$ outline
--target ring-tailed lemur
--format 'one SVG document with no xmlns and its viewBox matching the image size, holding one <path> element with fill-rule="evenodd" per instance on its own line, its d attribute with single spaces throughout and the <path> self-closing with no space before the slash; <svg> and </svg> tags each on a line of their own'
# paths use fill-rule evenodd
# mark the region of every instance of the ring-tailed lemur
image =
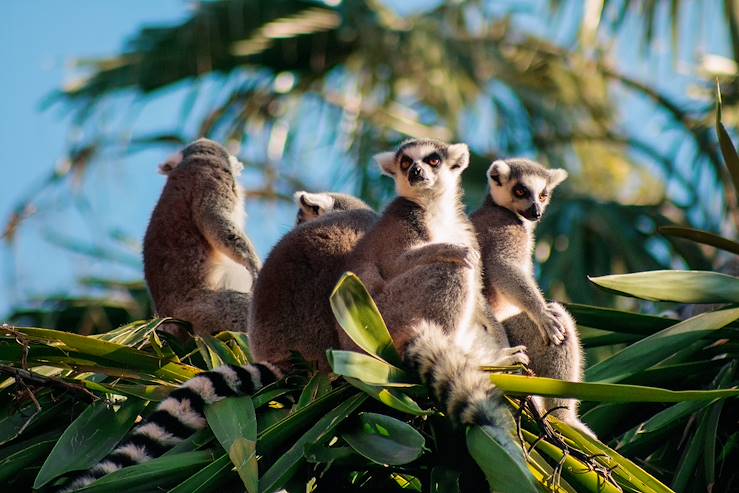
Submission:
<svg viewBox="0 0 739 493">
<path fill-rule="evenodd" d="M 498 424 L 511 422 L 507 411 L 497 398 L 497 391 L 479 367 L 483 364 L 508 364 L 528 361 L 521 348 L 501 347 L 485 330 L 494 328 L 495 321 L 488 318 L 481 292 L 481 278 L 477 240 L 472 226 L 462 210 L 460 176 L 470 160 L 466 144 L 450 144 L 426 139 L 404 141 L 396 151 L 375 156 L 384 173 L 394 178 L 398 197 L 391 202 L 375 225 L 363 237 L 350 257 L 349 268 L 363 280 L 376 303 L 401 354 L 431 388 L 452 419 L 465 424 Z M 357 348 L 343 332 L 338 331 L 342 347 Z"/>
<path fill-rule="evenodd" d="M 246 332 L 251 289 L 260 269 L 260 262 L 253 246 L 243 230 L 245 217 L 243 193 L 236 179 L 244 166 L 220 145 L 207 139 L 200 139 L 187 146 L 177 158 L 172 159 L 160 167 L 161 172 L 167 175 L 167 181 L 152 215 L 145 235 L 143 253 L 145 279 L 159 316 L 172 317 L 190 322 L 196 335 L 202 335 L 224 330 Z"/>
<path fill-rule="evenodd" d="M 533 276 L 532 252 L 534 245 L 534 229 L 550 200 L 552 192 L 568 175 L 563 169 L 547 169 L 535 162 L 523 159 L 493 161 L 487 172 L 490 192 L 482 207 L 471 215 L 481 248 L 484 277 L 484 293 L 497 319 L 501 321 L 512 344 L 526 345 L 531 368 L 537 375 L 571 381 L 581 381 L 583 376 L 583 356 L 575 324 L 567 311 L 557 303 L 546 303 Z M 543 405 L 556 416 L 590 434 L 591 430 L 579 420 L 577 413 L 578 401 L 571 399 L 546 398 Z"/>
<path fill-rule="evenodd" d="M 298 225 L 278 242 L 267 257 L 256 284 L 253 298 L 249 334 L 250 348 L 256 360 L 268 360 L 287 372 L 293 351 L 298 351 L 305 360 L 316 363 L 320 370 L 330 371 L 325 354 L 327 349 L 340 347 L 334 317 L 330 307 L 329 297 L 342 273 L 346 271 L 346 259 L 359 240 L 377 219 L 377 214 L 365 203 L 353 197 L 339 194 L 296 192 L 295 201 L 299 208 Z"/>
<path fill-rule="evenodd" d="M 314 193 L 310 193 L 303 191 L 299 191 L 294 194 L 294 200 L 298 208 L 296 223 L 297 225 L 314 220 L 329 213 L 356 210 L 361 210 L 370 211 L 371 209 L 365 202 L 351 195 L 330 192 Z"/>
</svg>

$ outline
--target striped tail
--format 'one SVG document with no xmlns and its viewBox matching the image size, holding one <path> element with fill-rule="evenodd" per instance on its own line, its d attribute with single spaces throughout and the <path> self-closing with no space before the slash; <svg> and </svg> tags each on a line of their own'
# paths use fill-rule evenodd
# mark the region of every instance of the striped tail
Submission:
<svg viewBox="0 0 739 493">
<path fill-rule="evenodd" d="M 204 412 L 205 406 L 232 396 L 251 395 L 262 387 L 278 380 L 282 375 L 278 369 L 267 363 L 259 363 L 242 366 L 225 365 L 198 375 L 170 393 L 168 397 L 157 405 L 156 410 L 143 422 L 134 428 L 129 436 L 122 441 L 107 457 L 60 490 L 59 493 L 73 492 L 89 484 L 103 476 L 127 466 L 139 464 L 160 456 L 175 445 L 207 426 Z"/>
<path fill-rule="evenodd" d="M 517 447 L 512 439 L 512 433 L 515 428 L 513 419 L 502 399 L 502 394 L 492 383 L 487 374 L 479 369 L 481 365 L 477 358 L 459 348 L 448 334 L 437 324 L 422 320 L 416 328 L 416 335 L 406 348 L 404 356 L 409 365 L 417 372 L 421 380 L 429 386 L 434 396 L 451 419 L 458 424 L 488 426 L 499 438 L 501 443 L 510 445 L 513 451 Z"/>
</svg>

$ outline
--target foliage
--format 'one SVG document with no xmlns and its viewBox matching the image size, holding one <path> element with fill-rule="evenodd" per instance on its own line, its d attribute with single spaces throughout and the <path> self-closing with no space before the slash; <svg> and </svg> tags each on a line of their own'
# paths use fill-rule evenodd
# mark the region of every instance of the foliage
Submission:
<svg viewBox="0 0 739 493">
<path fill-rule="evenodd" d="M 727 314 L 711 327 L 707 314 L 679 323 L 653 316 L 641 321 L 638 340 L 590 369 L 600 368 L 592 383 L 574 384 L 516 374 L 516 367 L 490 376 L 505 393 L 519 424 L 518 437 L 526 450 L 526 460 L 514 438 L 487 428 L 454 429 L 411 375 L 385 360 L 398 361 L 390 337 L 373 303 L 357 278 L 349 274 L 340 281 L 331 302 L 343 327 L 369 354 L 331 351 L 329 355 L 337 376 L 328 381 L 324 375 L 295 376 L 262 389 L 255 396 L 226 399 L 206 409 L 210 429 L 200 432 L 161 458 L 111 474 L 84 491 L 147 490 L 153 482 L 169 491 L 210 491 L 242 485 L 248 492 L 328 488 L 332 491 L 483 491 L 486 479 L 497 492 L 538 491 L 536 486 L 553 491 L 672 491 L 697 491 L 712 483 L 721 491 L 733 485 L 729 465 L 739 457 L 732 423 L 736 414 L 736 372 L 739 331 L 734 327 L 719 329 L 739 318 L 739 308 L 713 312 Z M 245 363 L 248 352 L 243 336 L 227 333 L 197 341 L 194 347 L 178 348 L 157 336 L 157 321 L 134 323 L 107 334 L 86 337 L 44 329 L 4 327 L 0 347 L 3 372 L 12 377 L 1 384 L 4 404 L 0 426 L 0 475 L 16 488 L 48 489 L 60 475 L 92 465 L 106 454 L 129 428 L 135 414 L 152 412 L 145 402 L 161 400 L 169 389 L 203 369 L 227 362 Z M 584 418 L 612 448 L 586 437 L 555 419 L 539 417 L 523 396 L 532 394 L 574 397 L 589 401 Z M 620 322 L 639 315 L 581 306 L 591 317 L 581 317 L 603 333 L 617 334 L 631 330 Z M 659 355 L 640 366 L 617 364 L 651 350 Z M 682 325 L 692 340 L 666 341 Z M 730 287 L 716 296 L 735 296 Z M 674 431 L 687 424 L 682 437 Z M 686 293 L 694 288 L 672 288 Z M 657 333 L 640 339 L 649 330 Z"/>
</svg>

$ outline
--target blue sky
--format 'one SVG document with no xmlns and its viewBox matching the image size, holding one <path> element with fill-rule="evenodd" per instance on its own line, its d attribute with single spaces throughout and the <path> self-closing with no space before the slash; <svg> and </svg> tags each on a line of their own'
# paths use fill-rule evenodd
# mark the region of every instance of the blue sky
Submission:
<svg viewBox="0 0 739 493">
<path fill-rule="evenodd" d="M 5 0 L 4 7 L 5 17 L 0 22 L 0 47 L 4 68 L 0 83 L 0 94 L 6 95 L 0 102 L 0 221 L 4 222 L 21 196 L 36 186 L 56 166 L 76 134 L 62 106 L 41 112 L 40 103 L 51 91 L 72 80 L 76 72 L 71 64 L 75 59 L 109 56 L 119 51 L 126 38 L 146 24 L 174 23 L 187 16 L 188 2 L 181 0 L 129 0 L 116 2 L 93 0 Z M 121 279 L 137 279 L 141 277 L 138 248 L 148 217 L 165 179 L 156 173 L 156 166 L 171 152 L 166 149 L 154 149 L 132 155 L 111 154 L 105 156 L 104 164 L 94 167 L 71 199 L 69 194 L 51 190 L 37 200 L 45 205 L 39 214 L 27 221 L 13 247 L 0 246 L 0 319 L 12 304 L 52 294 L 75 292 L 77 278 L 85 275 Z M 688 88 L 691 78 L 678 73 L 685 68 L 679 64 L 677 71 L 664 46 L 655 55 L 638 61 L 634 33 L 627 28 L 622 35 L 618 51 L 622 70 L 678 95 Z M 262 256 L 291 225 L 293 210 L 285 206 L 248 204 L 247 209 L 251 218 L 246 229 L 260 231 L 251 235 Z M 155 102 L 114 117 L 130 119 L 138 132 L 177 128 L 183 91 L 173 90 Z M 683 61 L 692 59 L 696 50 L 727 55 L 728 48 L 722 45 L 723 34 L 711 27 L 710 17 L 722 14 L 717 10 L 692 29 L 695 40 L 683 39 Z M 649 108 L 631 101 L 624 125 L 652 125 L 645 130 L 656 136 L 662 131 L 657 120 L 650 120 Z M 116 254 L 113 262 L 95 261 L 88 256 L 71 253 L 58 243 L 71 241 L 103 248 Z M 532 30 L 551 30 L 543 15 L 531 16 Z M 406 10 L 433 3 L 426 0 L 394 3 Z M 684 15 L 683 27 L 688 26 L 693 17 Z M 110 241 L 111 236 L 120 237 L 121 241 Z"/>
</svg>

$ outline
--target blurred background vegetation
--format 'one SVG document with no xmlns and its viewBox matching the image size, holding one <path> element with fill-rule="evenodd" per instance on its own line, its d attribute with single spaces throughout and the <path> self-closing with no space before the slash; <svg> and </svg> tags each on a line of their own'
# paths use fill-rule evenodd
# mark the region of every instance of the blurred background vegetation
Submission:
<svg viewBox="0 0 739 493">
<path fill-rule="evenodd" d="M 536 253 L 542 286 L 551 297 L 578 302 L 608 304 L 615 300 L 590 286 L 586 276 L 674 267 L 705 269 L 723 261 L 711 250 L 657 233 L 656 227 L 676 223 L 734 236 L 737 224 L 729 211 L 737 199 L 720 159 L 712 129 L 716 78 L 722 84 L 724 124 L 734 136 L 739 118 L 739 9 L 735 0 L 703 2 L 660 1 L 442 2 L 384 2 L 377 0 L 341 2 L 231 0 L 196 2 L 180 24 L 147 26 L 132 34 L 117 56 L 77 62 L 83 76 L 47 96 L 44 104 L 71 116 L 70 127 L 75 137 L 61 166 L 54 168 L 41 186 L 21 194 L 3 232 L 6 245 L 15 243 L 35 211 L 43 208 L 44 191 L 75 193 L 73 186 L 95 187 L 84 181 L 91 168 L 106 166 L 111 153 L 131 153 L 154 147 L 169 152 L 202 134 L 225 143 L 247 163 L 248 204 L 286 203 L 249 219 L 249 234 L 260 237 L 260 226 L 270 222 L 289 224 L 292 211 L 287 202 L 295 189 L 352 191 L 380 208 L 391 194 L 390 181 L 380 178 L 369 157 L 411 135 L 469 142 L 475 155 L 464 181 L 468 206 L 474 209 L 485 192 L 484 168 L 496 157 L 527 155 L 572 173 L 541 225 Z M 85 296 L 18 304 L 8 318 L 95 332 L 150 313 L 142 283 L 82 278 Z M 186 90 L 176 127 L 150 129 L 120 116 L 127 105 L 148 106 L 172 90 Z M 138 236 L 128 245 L 119 237 L 105 247 L 58 237 L 56 243 L 101 263 L 127 263 L 138 269 Z"/>
</svg>

